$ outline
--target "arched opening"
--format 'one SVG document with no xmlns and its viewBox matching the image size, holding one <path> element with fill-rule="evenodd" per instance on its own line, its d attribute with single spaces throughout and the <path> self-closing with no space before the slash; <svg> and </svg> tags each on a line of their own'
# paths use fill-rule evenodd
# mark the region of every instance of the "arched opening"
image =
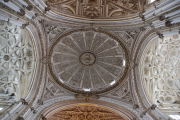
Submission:
<svg viewBox="0 0 180 120">
<path fill-rule="evenodd" d="M 155 39 L 150 42 L 147 46 L 142 56 L 140 65 L 141 77 L 142 84 L 147 97 L 152 104 L 156 104 L 161 111 L 167 115 L 169 115 L 173 118 L 172 114 L 173 115 L 179 115 L 179 110 L 180 104 L 179 106 L 180 96 L 180 91 L 179 93 L 180 87 L 180 83 L 179 85 L 180 79 L 180 35 L 175 35 L 167 36 L 162 39 L 158 38 Z"/>
</svg>

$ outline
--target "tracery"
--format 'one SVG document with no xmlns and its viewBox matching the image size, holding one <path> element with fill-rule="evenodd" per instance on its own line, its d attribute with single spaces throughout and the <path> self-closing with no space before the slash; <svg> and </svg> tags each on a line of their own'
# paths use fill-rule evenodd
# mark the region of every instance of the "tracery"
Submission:
<svg viewBox="0 0 180 120">
<path fill-rule="evenodd" d="M 20 27 L 4 21 L 0 21 L 1 22 L 0 27 L 0 78 L 0 102 L 2 105 L 4 100 L 12 104 L 22 98 L 25 98 L 28 92 L 33 81 L 33 77 L 36 59 L 35 56 L 32 39 L 27 29 L 21 29 Z M 4 105 L 8 105 L 10 104 L 6 104 Z"/>
<path fill-rule="evenodd" d="M 149 99 L 153 104 L 156 103 L 159 107 L 161 109 L 168 107 L 175 107 L 178 105 L 180 98 L 180 47 L 180 35 L 174 35 L 170 36 L 167 36 L 162 39 L 158 38 L 157 38 L 150 43 L 147 47 L 145 51 L 141 60 L 141 71 L 142 83 L 144 87 L 146 93 Z"/>
</svg>

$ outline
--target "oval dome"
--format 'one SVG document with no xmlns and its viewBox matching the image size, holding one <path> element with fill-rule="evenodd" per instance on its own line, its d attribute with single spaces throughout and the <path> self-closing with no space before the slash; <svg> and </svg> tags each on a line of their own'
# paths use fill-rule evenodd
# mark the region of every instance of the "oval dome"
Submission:
<svg viewBox="0 0 180 120">
<path fill-rule="evenodd" d="M 56 81 L 70 90 L 77 92 L 101 92 L 115 85 L 122 81 L 125 75 L 125 72 L 127 68 L 125 63 L 127 62 L 126 60 L 127 56 L 125 48 L 120 41 L 110 38 L 107 34 L 91 31 L 83 31 L 75 32 L 63 37 L 58 39 L 54 45 L 52 46 L 50 55 L 51 57 L 50 68 L 50 72 L 52 72 L 53 76 Z"/>
</svg>

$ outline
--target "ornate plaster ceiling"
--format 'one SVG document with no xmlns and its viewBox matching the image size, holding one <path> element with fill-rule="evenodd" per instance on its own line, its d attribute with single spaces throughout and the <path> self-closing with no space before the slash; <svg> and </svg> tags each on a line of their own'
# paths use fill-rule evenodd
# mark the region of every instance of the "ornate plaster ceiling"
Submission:
<svg viewBox="0 0 180 120">
<path fill-rule="evenodd" d="M 166 104 L 166 105 L 171 104 L 175 104 L 179 103 L 180 99 L 180 71 L 180 35 L 175 35 L 171 36 L 167 36 L 162 39 L 158 38 L 152 41 L 147 47 L 142 58 L 141 64 L 141 68 L 142 82 L 147 95 L 152 103 L 161 103 L 161 105 Z"/>
<path fill-rule="evenodd" d="M 57 82 L 69 89 L 75 92 L 101 92 L 118 84 L 124 79 L 127 70 L 126 61 L 127 54 L 125 54 L 125 48 L 120 41 L 113 39 L 106 34 L 92 31 L 78 31 L 80 32 L 75 32 L 63 37 L 58 39 L 54 45 L 52 46 L 50 55 L 51 57 L 50 67 L 50 71 Z"/>
<path fill-rule="evenodd" d="M 34 75 L 36 59 L 35 54 L 36 54 L 33 47 L 33 43 L 31 37 L 29 33 L 26 29 L 21 30 L 20 27 L 17 26 L 4 21 L 0 21 L 0 91 L 1 95 L 0 96 L 9 97 L 6 101 L 10 100 L 10 95 L 15 96 L 15 100 L 26 97 L 27 94 L 33 81 L 33 75 Z M 0 100 L 0 101 L 4 101 L 2 100 Z"/>
<path fill-rule="evenodd" d="M 52 11 L 58 12 L 63 15 L 71 15 L 79 17 L 94 18 L 115 18 L 129 15 L 134 14 L 142 10 L 144 5 L 146 4 L 146 0 L 43 0 Z"/>
<path fill-rule="evenodd" d="M 128 119 L 125 116 L 118 113 L 111 109 L 96 105 L 84 104 L 80 104 L 78 105 L 68 106 L 64 108 L 62 108 L 51 113 L 47 116 L 47 120 L 65 120 L 63 119 L 70 120 L 123 120 Z"/>
</svg>

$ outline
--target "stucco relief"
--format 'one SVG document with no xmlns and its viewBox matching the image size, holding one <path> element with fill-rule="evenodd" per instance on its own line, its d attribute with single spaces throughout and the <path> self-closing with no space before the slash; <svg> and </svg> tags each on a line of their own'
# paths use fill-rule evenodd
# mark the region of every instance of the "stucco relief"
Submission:
<svg viewBox="0 0 180 120">
<path fill-rule="evenodd" d="M 61 27 L 56 25 L 52 25 L 47 23 L 44 23 L 44 25 L 46 32 L 48 43 L 50 44 L 53 40 L 54 39 L 59 35 L 63 33 L 68 30 L 69 30 L 69 29 L 65 27 Z"/>
<path fill-rule="evenodd" d="M 109 94 L 110 96 L 115 97 L 129 103 L 133 104 L 131 93 L 129 89 L 128 81 L 126 81 L 121 87 Z"/>
<path fill-rule="evenodd" d="M 111 91 L 109 91 L 106 93 L 102 94 L 102 96 L 112 97 L 110 98 L 114 99 L 118 99 L 129 104 L 134 104 L 130 89 L 129 79 L 127 78 L 123 83 L 115 88 Z"/>
<path fill-rule="evenodd" d="M 110 109 L 96 105 L 84 104 L 80 104 L 78 105 L 70 106 L 63 109 L 61 108 L 60 110 L 56 110 L 56 112 L 53 112 L 49 114 L 46 118 L 48 119 L 46 120 L 58 120 L 63 119 L 74 120 L 78 119 L 76 120 L 85 120 L 83 119 L 90 120 L 114 120 L 119 119 L 123 120 L 127 118 L 126 117 L 122 115 L 117 113 Z"/>
<path fill-rule="evenodd" d="M 124 75 L 124 71 L 126 67 L 126 62 L 125 52 L 123 48 L 118 41 L 109 37 L 109 36 L 103 33 L 101 33 L 93 31 L 85 31 L 83 32 L 75 32 L 62 38 L 57 42 L 53 48 L 51 59 L 51 64 L 49 64 L 58 79 L 58 80 L 61 84 L 72 87 L 70 88 L 78 91 L 92 92 L 90 91 L 100 91 L 112 86 L 114 84 Z"/>
<path fill-rule="evenodd" d="M 77 0 L 44 0 L 44 1 L 50 9 L 63 13 L 71 15 L 80 16 L 90 18 L 109 18 L 116 17 L 125 16 L 129 15 L 134 14 L 142 10 L 144 5 L 146 5 L 146 0 L 131 0 L 127 1 L 123 0 L 79 0 L 81 1 Z"/>
<path fill-rule="evenodd" d="M 132 46 L 135 40 L 139 33 L 139 30 L 133 30 L 129 31 L 117 31 L 113 32 L 116 34 L 121 38 L 122 38 L 129 48 L 132 48 Z"/>
<path fill-rule="evenodd" d="M 177 104 L 175 103 L 179 101 L 179 94 L 180 96 L 179 89 L 180 89 L 179 82 L 180 78 L 179 74 L 180 66 L 180 57 L 179 59 L 180 51 L 180 41 L 179 43 L 180 36 L 179 35 L 175 35 L 171 36 L 167 36 L 162 39 L 158 38 L 152 41 L 147 47 L 141 60 L 141 72 L 142 82 L 147 95 L 150 101 L 159 105 L 160 102 L 160 107 L 165 107 L 164 104 Z"/>
<path fill-rule="evenodd" d="M 71 92 L 69 92 L 58 85 L 50 76 L 51 75 L 46 75 L 48 76 L 47 79 L 45 86 L 44 93 L 43 97 L 42 95 L 43 100 L 45 100 L 55 97 L 62 95 L 64 95 L 69 93 Z"/>
<path fill-rule="evenodd" d="M 36 58 L 35 57 L 35 51 L 34 51 L 32 39 L 29 33 L 26 29 L 21 30 L 18 26 L 11 24 L 7 22 L 1 21 L 0 30 L 0 61 L 1 59 L 0 68 L 0 88 L 2 93 L 6 95 L 16 96 L 15 97 L 16 100 L 20 100 L 20 98 L 24 98 L 27 94 L 33 81 L 33 77 L 35 69 Z"/>
</svg>

